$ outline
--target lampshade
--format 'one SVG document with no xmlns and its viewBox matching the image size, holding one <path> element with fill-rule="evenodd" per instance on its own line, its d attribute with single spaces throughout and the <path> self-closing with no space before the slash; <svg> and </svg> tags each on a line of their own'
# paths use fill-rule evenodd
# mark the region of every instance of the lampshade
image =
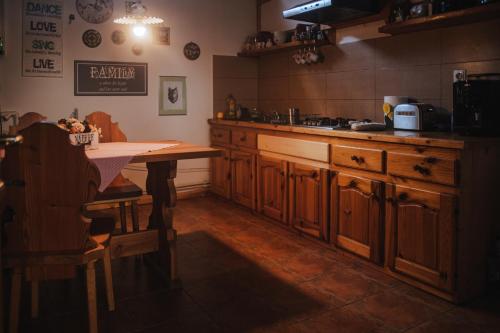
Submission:
<svg viewBox="0 0 500 333">
<path fill-rule="evenodd" d="M 133 1 L 126 1 L 126 16 L 119 18 L 115 19 L 113 22 L 117 24 L 134 25 L 147 25 L 160 24 L 164 22 L 164 20 L 158 17 L 146 16 L 147 8 L 142 4 L 140 0 L 135 0 Z"/>
</svg>

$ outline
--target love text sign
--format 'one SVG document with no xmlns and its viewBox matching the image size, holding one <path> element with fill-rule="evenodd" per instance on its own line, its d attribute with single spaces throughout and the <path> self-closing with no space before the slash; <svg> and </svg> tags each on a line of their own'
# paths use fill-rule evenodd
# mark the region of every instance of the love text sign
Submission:
<svg viewBox="0 0 500 333">
<path fill-rule="evenodd" d="M 63 16 L 63 1 L 59 0 L 24 0 L 23 5 L 23 76 L 63 77 L 63 46 L 62 42 L 63 26 L 62 18 Z"/>
</svg>

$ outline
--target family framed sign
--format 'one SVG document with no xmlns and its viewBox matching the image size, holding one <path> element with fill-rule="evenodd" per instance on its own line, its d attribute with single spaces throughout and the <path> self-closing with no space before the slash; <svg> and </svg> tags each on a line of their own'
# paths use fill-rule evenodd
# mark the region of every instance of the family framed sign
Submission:
<svg viewBox="0 0 500 333">
<path fill-rule="evenodd" d="M 148 63 L 138 63 L 91 61 L 75 60 L 74 65 L 74 96 L 148 96 Z"/>
<path fill-rule="evenodd" d="M 63 77 L 63 0 L 23 0 L 23 63 L 22 72 L 23 76 L 46 77 Z"/>
</svg>

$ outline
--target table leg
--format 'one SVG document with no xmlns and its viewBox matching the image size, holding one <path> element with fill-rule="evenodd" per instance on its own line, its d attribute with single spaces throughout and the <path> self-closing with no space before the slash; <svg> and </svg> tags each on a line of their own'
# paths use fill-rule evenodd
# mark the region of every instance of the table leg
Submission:
<svg viewBox="0 0 500 333">
<path fill-rule="evenodd" d="M 177 263 L 177 249 L 176 245 L 177 237 L 177 233 L 173 226 L 173 209 L 176 204 L 176 191 L 174 183 L 174 179 L 177 171 L 177 161 L 165 161 L 161 162 L 151 162 L 147 163 L 148 174 L 147 181 L 147 192 L 152 195 L 152 211 L 150 216 L 148 229 L 158 229 L 159 243 L 159 248 L 158 257 L 160 269 L 168 278 L 171 288 L 175 288 L 180 287 L 180 280 L 178 276 Z"/>
</svg>

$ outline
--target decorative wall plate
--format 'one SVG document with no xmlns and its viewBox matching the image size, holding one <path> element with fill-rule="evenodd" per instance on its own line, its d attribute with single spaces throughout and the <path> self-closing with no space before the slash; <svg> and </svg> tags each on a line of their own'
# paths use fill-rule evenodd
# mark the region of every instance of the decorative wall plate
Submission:
<svg viewBox="0 0 500 333">
<path fill-rule="evenodd" d="M 140 44 L 134 44 L 132 47 L 132 51 L 134 55 L 138 56 L 142 55 L 143 51 L 143 46 Z"/>
<path fill-rule="evenodd" d="M 199 58 L 201 52 L 200 48 L 196 43 L 193 42 L 187 43 L 184 48 L 184 54 L 187 59 L 191 60 L 195 60 Z"/>
<path fill-rule="evenodd" d="M 126 34 L 121 30 L 114 30 L 111 37 L 113 43 L 117 45 L 122 45 L 126 40 Z"/>
<path fill-rule="evenodd" d="M 101 44 L 102 40 L 101 34 L 97 31 L 92 29 L 88 29 L 90 30 L 85 31 L 82 37 L 82 40 L 85 45 L 90 48 L 95 48 L 97 47 Z"/>
<path fill-rule="evenodd" d="M 76 0 L 76 8 L 79 14 L 82 19 L 89 23 L 99 24 L 104 22 L 108 20 L 112 16 L 113 12 L 113 0 Z"/>
</svg>

